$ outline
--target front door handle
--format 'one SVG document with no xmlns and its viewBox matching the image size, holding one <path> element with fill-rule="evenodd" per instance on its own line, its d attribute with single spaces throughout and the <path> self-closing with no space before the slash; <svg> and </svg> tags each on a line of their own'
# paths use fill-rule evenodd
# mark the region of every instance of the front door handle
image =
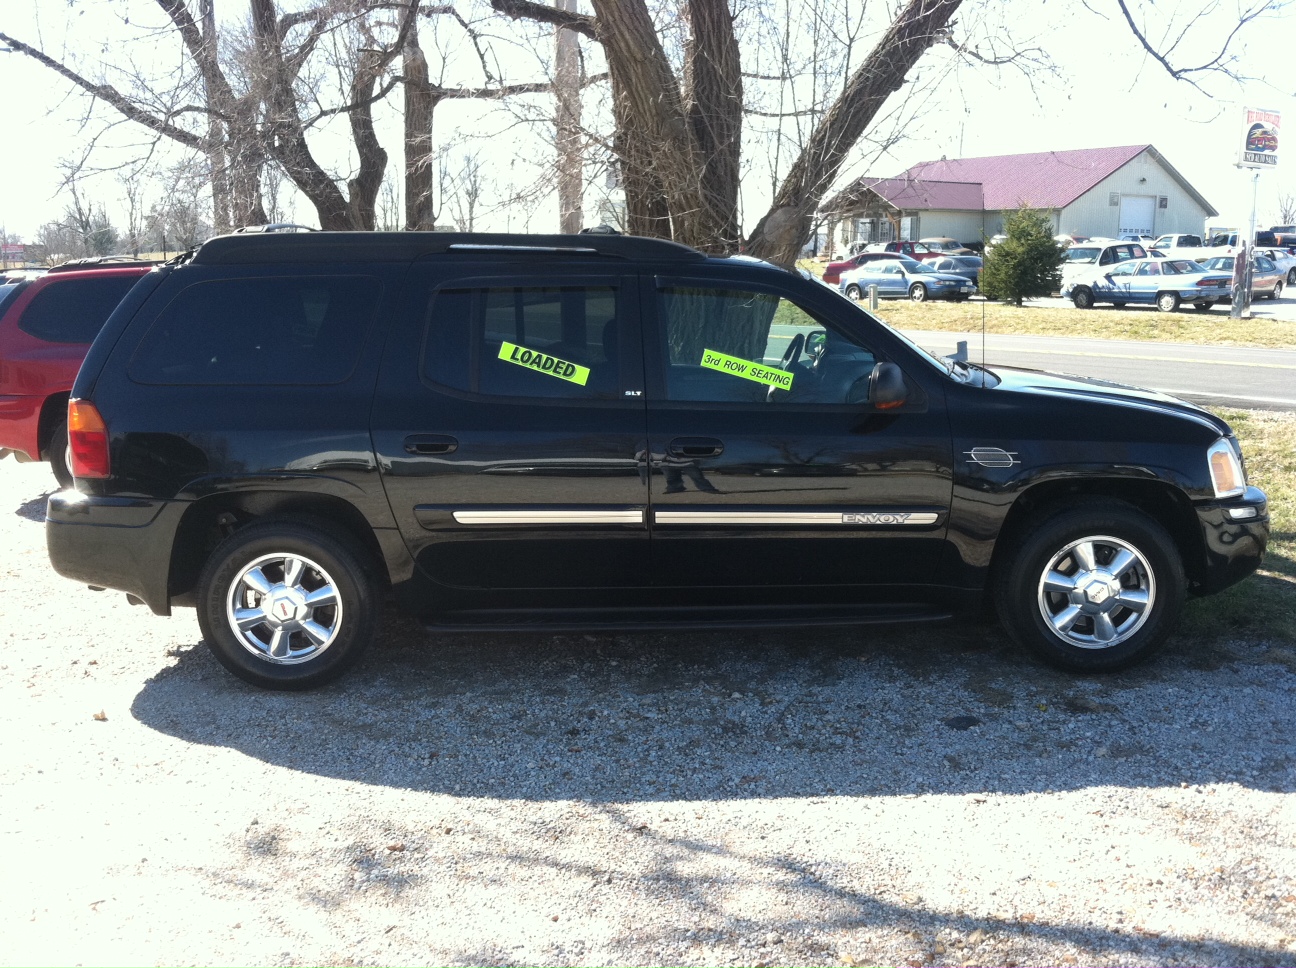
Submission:
<svg viewBox="0 0 1296 968">
<path fill-rule="evenodd" d="M 458 440 L 453 436 L 438 434 L 417 434 L 408 436 L 404 440 L 404 448 L 407 453 L 419 456 L 446 455 L 454 452 L 458 446 Z"/>
<path fill-rule="evenodd" d="M 668 454 L 674 457 L 695 459 L 718 456 L 723 453 L 724 445 L 720 439 L 706 437 L 681 437 L 671 440 L 667 447 Z"/>
</svg>

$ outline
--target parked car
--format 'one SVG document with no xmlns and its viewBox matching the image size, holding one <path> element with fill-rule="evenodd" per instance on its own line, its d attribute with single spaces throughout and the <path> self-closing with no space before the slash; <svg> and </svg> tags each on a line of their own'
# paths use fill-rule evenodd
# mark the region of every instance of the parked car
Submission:
<svg viewBox="0 0 1296 968">
<path fill-rule="evenodd" d="M 844 271 L 856 268 L 870 262 L 892 260 L 898 260 L 906 258 L 901 252 L 859 252 L 846 259 L 828 263 L 823 273 L 822 280 L 825 284 L 836 287 L 840 281 L 841 275 Z"/>
<path fill-rule="evenodd" d="M 1109 303 L 1117 307 L 1133 304 L 1155 304 L 1163 313 L 1177 310 L 1182 302 L 1191 302 L 1198 310 L 1209 310 L 1217 301 L 1231 298 L 1232 274 L 1206 269 L 1192 260 L 1168 258 L 1141 258 L 1122 262 L 1104 269 L 1100 266 L 1080 281 L 1064 284 L 1061 295 L 1071 299 L 1077 308 L 1088 309 L 1099 303 Z"/>
<path fill-rule="evenodd" d="M 946 237 L 932 237 L 919 240 L 920 244 L 926 247 L 929 251 L 944 255 L 965 255 L 974 253 L 971 248 L 954 239 Z"/>
<path fill-rule="evenodd" d="M 1245 240 L 1247 236 L 1243 232 L 1241 236 L 1235 231 L 1225 233 L 1217 233 L 1211 236 L 1206 243 L 1205 250 L 1201 254 L 1202 259 L 1220 255 L 1233 255 L 1239 247 L 1239 239 Z M 1257 248 L 1269 248 L 1276 247 L 1277 241 L 1274 233 L 1270 231 L 1257 231 L 1255 237 L 1255 244 Z"/>
<path fill-rule="evenodd" d="M 12 452 L 18 461 L 49 461 L 58 484 L 68 487 L 72 480 L 67 461 L 66 406 L 72 383 L 92 340 L 118 302 L 153 265 L 149 263 L 100 261 L 72 263 L 41 273 L 24 274 L 0 289 L 0 458 Z"/>
<path fill-rule="evenodd" d="M 897 241 L 872 243 L 867 247 L 866 252 L 886 252 L 902 254 L 918 261 L 923 261 L 939 257 L 941 253 L 937 250 L 932 249 L 920 242 L 901 240 Z"/>
<path fill-rule="evenodd" d="M 936 619 L 976 613 L 990 596 L 1009 634 L 1048 661 L 1079 672 L 1118 669 L 1146 657 L 1169 637 L 1188 595 L 1213 594 L 1259 566 L 1270 529 L 1265 493 L 1247 484 L 1240 446 L 1225 420 L 1172 397 L 1104 382 L 935 359 L 857 306 L 809 279 L 751 259 L 710 257 L 675 243 L 624 236 L 325 233 L 230 235 L 205 242 L 188 261 L 149 272 L 114 312 L 85 358 L 68 406 L 75 488 L 49 497 L 45 532 L 52 566 L 68 579 L 121 590 L 159 614 L 195 606 L 205 643 L 230 672 L 262 687 L 310 688 L 344 673 L 375 637 L 386 595 L 421 616 L 430 631 L 786 626 Z"/>
<path fill-rule="evenodd" d="M 941 258 L 928 264 L 937 271 L 966 277 L 975 285 L 979 285 L 979 273 L 983 265 L 983 258 L 973 255 L 958 255 Z"/>
<path fill-rule="evenodd" d="M 1286 249 L 1280 248 L 1256 249 L 1256 255 L 1265 257 L 1274 262 L 1279 270 L 1284 273 L 1285 282 L 1287 286 L 1296 286 L 1296 255 Z"/>
<path fill-rule="evenodd" d="M 1146 246 L 1150 246 L 1154 245 L 1156 241 L 1153 236 L 1141 234 L 1124 234 L 1120 236 L 1119 241 L 1125 241 L 1138 242 Z"/>
<path fill-rule="evenodd" d="M 1086 281 L 1094 275 L 1095 268 L 1101 270 L 1124 261 L 1149 257 L 1146 248 L 1139 243 L 1092 239 L 1085 243 L 1070 246 L 1062 255 L 1062 284 L 1064 295 L 1069 284 Z"/>
<path fill-rule="evenodd" d="M 1169 233 L 1161 236 L 1151 243 L 1149 248 L 1154 248 L 1170 256 L 1182 258 L 1192 258 L 1195 252 L 1202 248 L 1203 242 L 1200 235 L 1188 233 Z"/>
<path fill-rule="evenodd" d="M 1088 237 L 1080 234 L 1068 233 L 1063 233 L 1054 236 L 1054 240 L 1060 244 L 1068 246 L 1077 243 L 1088 241 Z"/>
<path fill-rule="evenodd" d="M 1276 299 L 1282 295 L 1286 273 L 1273 261 L 1257 252 L 1252 262 L 1252 276 L 1251 295 L 1253 299 L 1262 297 Z M 1233 256 L 1217 256 L 1205 260 L 1200 264 L 1207 270 L 1228 274 L 1232 280 L 1237 258 Z"/>
<path fill-rule="evenodd" d="M 978 290 L 966 276 L 937 271 L 928 264 L 906 258 L 898 260 L 873 261 L 843 273 L 839 283 L 839 292 L 851 299 L 860 299 L 872 285 L 877 285 L 879 296 L 886 298 L 908 298 L 916 302 L 932 299 L 946 299 L 952 301 L 964 301 Z"/>
</svg>

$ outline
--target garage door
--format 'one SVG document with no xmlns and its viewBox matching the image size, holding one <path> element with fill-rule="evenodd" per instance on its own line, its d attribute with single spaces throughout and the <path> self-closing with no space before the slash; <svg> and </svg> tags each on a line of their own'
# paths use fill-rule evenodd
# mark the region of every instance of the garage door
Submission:
<svg viewBox="0 0 1296 968">
<path fill-rule="evenodd" d="M 1120 222 L 1119 235 L 1154 235 L 1153 226 L 1156 196 L 1123 196 L 1120 205 Z"/>
</svg>

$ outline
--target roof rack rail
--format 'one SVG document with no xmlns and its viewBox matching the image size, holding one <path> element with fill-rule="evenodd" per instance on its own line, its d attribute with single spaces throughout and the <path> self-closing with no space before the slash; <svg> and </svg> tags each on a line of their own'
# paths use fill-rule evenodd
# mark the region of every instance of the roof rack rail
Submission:
<svg viewBox="0 0 1296 968">
<path fill-rule="evenodd" d="M 706 260 L 706 254 L 677 242 L 626 235 L 538 235 L 493 233 L 399 232 L 319 232 L 301 233 L 254 233 L 219 236 L 202 243 L 192 259 L 195 264 L 242 264 L 299 260 L 311 262 L 374 261 L 412 261 L 430 255 L 492 255 L 524 257 L 598 257 L 658 263 L 691 263 Z"/>
<path fill-rule="evenodd" d="M 125 268 L 139 266 L 154 266 L 160 264 L 156 261 L 143 259 L 132 256 L 119 255 L 111 256 L 89 257 L 69 260 L 49 269 L 49 272 L 58 272 L 73 271 L 103 266 L 118 268 Z"/>
</svg>

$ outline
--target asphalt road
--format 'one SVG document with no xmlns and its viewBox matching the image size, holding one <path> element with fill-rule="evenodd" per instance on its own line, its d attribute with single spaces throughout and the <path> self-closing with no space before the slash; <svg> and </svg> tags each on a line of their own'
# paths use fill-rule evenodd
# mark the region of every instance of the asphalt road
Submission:
<svg viewBox="0 0 1296 968">
<path fill-rule="evenodd" d="M 988 365 L 1016 366 L 1086 376 L 1159 390 L 1204 404 L 1260 409 L 1296 410 L 1296 350 L 1214 346 L 1148 341 L 1110 340 L 989 334 L 984 339 L 984 358 Z M 906 331 L 915 342 L 939 356 L 954 352 L 959 340 L 967 340 L 969 360 L 982 360 L 981 333 Z"/>
</svg>

